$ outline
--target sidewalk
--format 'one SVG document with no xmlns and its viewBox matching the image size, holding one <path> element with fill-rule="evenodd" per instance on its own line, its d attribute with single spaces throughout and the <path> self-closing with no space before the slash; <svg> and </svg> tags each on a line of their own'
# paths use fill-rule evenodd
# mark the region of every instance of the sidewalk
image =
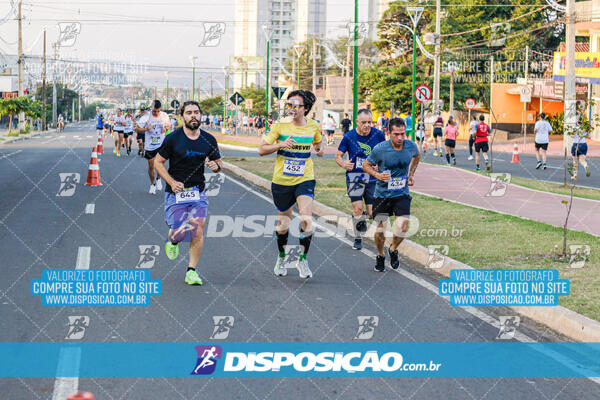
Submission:
<svg viewBox="0 0 600 400">
<path fill-rule="evenodd" d="M 492 186 L 490 178 L 482 175 L 456 168 L 445 166 L 422 163 L 418 167 L 415 177 L 415 185 L 410 189 L 414 192 L 442 198 L 451 201 L 470 206 L 477 207 L 549 224 L 554 226 L 563 227 L 566 215 L 566 206 L 560 201 L 569 200 L 568 196 L 538 191 L 514 185 L 498 183 L 494 186 L 494 196 L 488 195 Z M 568 229 L 585 232 L 600 237 L 600 201 L 591 200 L 574 197 L 571 213 L 569 218 Z"/>
<path fill-rule="evenodd" d="M 523 139 L 519 138 L 508 142 L 494 143 L 493 150 L 496 152 L 507 152 L 512 153 L 514 149 L 514 143 L 517 143 L 519 152 L 521 154 L 535 154 L 535 147 L 533 139 L 527 138 L 527 144 L 523 146 Z M 564 156 L 563 143 L 562 139 L 551 139 L 548 147 L 547 154 L 549 156 Z M 600 142 L 598 141 L 588 139 L 586 140 L 588 147 L 588 157 L 600 155 Z M 570 157 L 570 148 L 567 155 Z"/>
</svg>

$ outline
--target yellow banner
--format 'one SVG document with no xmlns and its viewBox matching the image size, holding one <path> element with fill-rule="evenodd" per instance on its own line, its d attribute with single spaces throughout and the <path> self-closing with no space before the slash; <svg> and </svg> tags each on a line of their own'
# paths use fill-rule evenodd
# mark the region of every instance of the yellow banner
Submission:
<svg viewBox="0 0 600 400">
<path fill-rule="evenodd" d="M 600 52 L 576 52 L 575 65 L 575 73 L 577 81 L 584 82 L 588 82 L 596 84 L 600 83 Z M 558 81 L 564 81 L 566 73 L 566 56 L 565 52 L 554 52 L 553 73 L 553 80 Z"/>
</svg>

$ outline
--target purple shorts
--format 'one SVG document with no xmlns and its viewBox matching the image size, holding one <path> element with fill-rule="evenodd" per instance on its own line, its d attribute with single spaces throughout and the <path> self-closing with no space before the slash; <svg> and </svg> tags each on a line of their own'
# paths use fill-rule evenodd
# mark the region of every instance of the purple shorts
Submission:
<svg viewBox="0 0 600 400">
<path fill-rule="evenodd" d="M 170 228 L 174 230 L 182 226 L 191 218 L 204 218 L 207 216 L 208 198 L 204 192 L 200 192 L 199 199 L 191 201 L 184 200 L 178 203 L 176 200 L 176 194 L 165 192 L 164 214 L 166 223 Z"/>
</svg>

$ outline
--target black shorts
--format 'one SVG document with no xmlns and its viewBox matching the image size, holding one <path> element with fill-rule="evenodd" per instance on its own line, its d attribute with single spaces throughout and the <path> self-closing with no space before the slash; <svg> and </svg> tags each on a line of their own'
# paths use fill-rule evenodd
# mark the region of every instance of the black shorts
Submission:
<svg viewBox="0 0 600 400">
<path fill-rule="evenodd" d="M 360 201 L 364 200 L 365 204 L 369 205 L 370 204 L 372 205 L 374 201 L 374 196 L 376 184 L 376 181 L 366 183 L 357 183 L 362 186 L 360 187 L 354 187 L 355 184 L 347 180 L 347 192 L 351 201 L 351 202 Z M 365 189 L 362 191 L 362 195 L 359 195 L 361 187 Z M 350 195 L 352 191 L 352 195 Z"/>
<path fill-rule="evenodd" d="M 548 143 L 539 143 L 535 142 L 535 148 L 536 150 L 540 149 L 547 150 L 548 146 Z"/>
<path fill-rule="evenodd" d="M 125 138 L 127 138 L 132 135 L 133 135 L 133 132 L 123 132 Z"/>
<path fill-rule="evenodd" d="M 335 131 L 333 130 L 326 130 L 326 134 L 329 135 L 333 135 Z"/>
<path fill-rule="evenodd" d="M 140 140 L 143 142 L 145 142 L 145 133 L 137 133 L 137 138 L 138 142 Z"/>
<path fill-rule="evenodd" d="M 488 146 L 488 142 L 487 141 L 485 142 L 474 143 L 475 152 L 483 151 L 484 152 L 488 152 L 489 148 Z"/>
<path fill-rule="evenodd" d="M 433 132 L 433 136 L 434 138 L 438 137 L 442 137 L 443 135 L 443 133 L 442 128 L 434 128 Z"/>
<path fill-rule="evenodd" d="M 124 134 L 124 132 L 122 131 L 114 130 L 115 133 L 120 134 Z"/>
<path fill-rule="evenodd" d="M 396 197 L 388 198 L 375 198 L 373 205 L 373 218 L 376 219 L 378 215 L 385 215 L 386 218 L 392 215 L 397 216 L 410 216 L 410 208 L 412 197 L 409 195 L 404 195 Z"/>
<path fill-rule="evenodd" d="M 305 181 L 298 184 L 289 186 L 272 183 L 271 191 L 275 206 L 281 212 L 287 211 L 296 203 L 296 199 L 298 196 L 305 195 L 314 198 L 314 190 L 316 182 L 315 180 L 308 180 L 310 181 Z"/>
<path fill-rule="evenodd" d="M 145 150 L 144 154 L 144 158 L 149 159 L 147 160 L 153 159 L 156 155 L 158 153 L 159 149 L 154 149 L 156 150 Z"/>
<path fill-rule="evenodd" d="M 456 140 L 449 139 L 445 139 L 445 146 L 449 147 L 450 148 L 455 148 L 456 146 Z"/>
</svg>

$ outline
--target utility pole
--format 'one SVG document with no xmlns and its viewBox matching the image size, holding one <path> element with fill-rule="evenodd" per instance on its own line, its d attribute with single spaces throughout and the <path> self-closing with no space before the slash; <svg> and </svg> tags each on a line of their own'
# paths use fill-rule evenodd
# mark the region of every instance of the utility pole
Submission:
<svg viewBox="0 0 600 400">
<path fill-rule="evenodd" d="M 44 27 L 43 40 L 44 38 L 43 45 L 43 59 L 42 82 L 42 98 L 43 108 L 42 125 L 42 129 L 44 132 L 47 128 L 46 105 L 47 107 L 46 90 L 46 30 Z"/>
<path fill-rule="evenodd" d="M 24 95 L 23 80 L 23 62 L 22 33 L 22 3 L 23 2 L 19 1 L 18 6 L 18 96 L 20 97 Z M 24 129 L 24 112 L 20 112 L 19 115 L 18 128 L 19 130 Z"/>
<path fill-rule="evenodd" d="M 435 47 L 434 80 L 433 101 L 434 99 L 434 115 L 437 116 L 440 114 L 439 104 L 440 96 L 439 98 L 440 86 L 440 68 L 441 46 L 440 27 L 441 23 L 440 19 L 441 9 L 441 0 L 436 0 L 436 20 L 435 27 L 436 31 L 435 36 Z"/>
<path fill-rule="evenodd" d="M 564 129 L 563 139 L 565 171 L 564 178 L 564 184 L 567 184 L 566 176 L 567 164 L 567 150 L 569 142 L 568 137 L 573 134 L 577 124 L 577 114 L 575 79 L 575 27 L 574 27 L 576 15 L 575 14 L 575 0 L 567 0 L 567 5 L 566 16 L 567 20 L 566 27 L 566 72 L 565 76 Z"/>
<path fill-rule="evenodd" d="M 492 128 L 492 103 L 493 95 L 492 90 L 493 92 L 494 72 L 494 59 L 493 55 L 491 56 L 490 57 L 490 99 L 489 104 L 490 108 L 489 117 L 489 121 L 490 131 Z"/>
<path fill-rule="evenodd" d="M 53 127 L 56 128 L 57 126 L 57 94 L 56 81 L 57 77 L 56 70 L 57 69 L 56 65 L 58 57 L 58 42 L 53 43 L 54 52 L 53 75 L 53 92 L 52 94 L 53 98 L 52 115 Z"/>
<path fill-rule="evenodd" d="M 358 67 L 359 69 L 358 40 L 358 0 L 355 0 L 354 3 L 355 10 L 354 21 L 354 48 L 353 83 L 353 120 L 352 118 L 353 127 L 356 128 L 356 124 L 358 107 L 358 78 L 359 74 Z"/>
<path fill-rule="evenodd" d="M 527 122 L 527 102 L 524 102 L 523 105 L 523 142 L 524 146 L 526 144 Z M 529 47 L 527 44 L 526 48 L 525 65 L 525 85 L 527 86 L 528 73 L 529 63 Z M 542 95 L 543 97 L 543 92 Z"/>
<path fill-rule="evenodd" d="M 312 56 L 313 65 L 312 63 L 313 70 L 312 85 L 312 91 L 314 95 L 316 92 L 316 81 L 317 77 L 316 70 L 316 61 L 317 57 L 316 50 L 316 39 L 317 38 L 313 37 Z"/>
<path fill-rule="evenodd" d="M 214 96 L 213 91 L 213 75 L 211 71 L 210 76 L 210 92 L 211 98 Z"/>
<path fill-rule="evenodd" d="M 350 111 L 348 110 L 349 104 L 350 78 L 350 70 L 351 72 L 350 63 L 350 59 L 351 55 L 350 46 L 347 46 L 346 62 L 345 77 L 345 84 L 344 107 L 344 114 L 346 114 Z M 355 125 L 355 123 L 353 120 L 352 124 Z"/>
<path fill-rule="evenodd" d="M 78 96 L 78 122 L 82 121 L 81 120 L 81 94 L 79 91 Z M 135 105 L 134 106 L 135 108 Z"/>
<path fill-rule="evenodd" d="M 453 67 L 451 68 L 450 69 L 450 96 L 449 103 L 450 101 L 449 108 L 449 114 L 453 116 L 454 106 L 454 75 L 455 71 Z"/>
</svg>

